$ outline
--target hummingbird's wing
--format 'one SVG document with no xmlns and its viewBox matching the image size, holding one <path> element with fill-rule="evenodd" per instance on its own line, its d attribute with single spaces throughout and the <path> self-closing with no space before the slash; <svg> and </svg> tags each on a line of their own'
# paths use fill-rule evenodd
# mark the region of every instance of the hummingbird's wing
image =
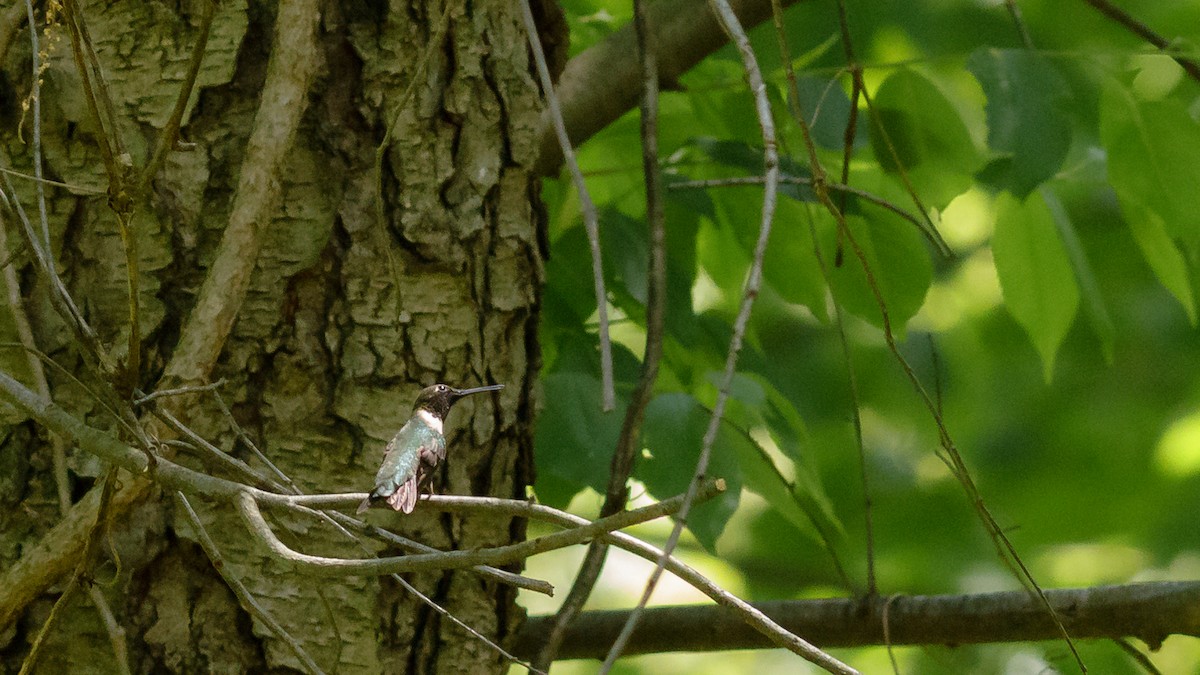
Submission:
<svg viewBox="0 0 1200 675">
<path fill-rule="evenodd" d="M 417 418 L 409 420 L 386 446 L 384 460 L 376 476 L 375 487 L 368 499 L 385 499 L 394 510 L 411 513 L 415 507 L 421 484 L 427 471 L 437 464 L 437 460 L 445 457 L 445 442 L 443 436 Z"/>
</svg>

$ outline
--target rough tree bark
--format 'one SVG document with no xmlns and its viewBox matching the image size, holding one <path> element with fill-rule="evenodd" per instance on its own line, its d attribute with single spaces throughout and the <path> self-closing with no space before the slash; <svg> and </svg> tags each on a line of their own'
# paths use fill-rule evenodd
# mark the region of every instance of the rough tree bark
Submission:
<svg viewBox="0 0 1200 675">
<path fill-rule="evenodd" d="M 441 477 L 444 491 L 521 497 L 532 478 L 531 435 L 538 354 L 536 331 L 544 249 L 535 165 L 542 100 L 531 71 L 521 21 L 511 2 L 454 3 L 446 33 L 398 120 L 383 164 L 383 224 L 376 222 L 373 154 L 443 15 L 441 3 L 322 3 L 317 77 L 282 176 L 282 200 L 265 234 L 250 289 L 211 379 L 224 378 L 235 416 L 269 457 L 309 493 L 367 489 L 386 440 L 406 419 L 417 389 L 438 380 L 462 385 L 506 383 L 500 395 L 472 397 L 457 405 L 447 428 L 451 456 Z M 172 153 L 133 219 L 139 245 L 143 386 L 153 385 L 170 357 L 226 224 L 264 77 L 274 28 L 275 3 L 225 0 L 218 5 L 208 50 L 182 134 L 196 149 Z M 127 633 L 133 672 L 230 672 L 300 667 L 288 648 L 243 612 L 201 551 L 183 515 L 156 496 L 120 519 L 112 534 L 121 564 L 105 563 L 95 573 Z M 226 559 L 262 602 L 328 672 L 502 672 L 506 667 L 495 653 L 427 609 L 388 579 L 311 580 L 288 573 L 251 542 L 231 509 L 196 503 Z M 77 187 L 50 190 L 50 226 L 60 270 L 89 319 L 120 358 L 128 330 L 123 251 L 115 219 L 98 192 L 107 187 L 63 26 L 54 22 L 40 35 L 50 49 L 42 103 L 47 175 Z M 196 33 L 201 0 L 167 5 L 119 0 L 80 3 L 122 119 L 122 135 L 140 163 L 169 112 Z M 0 568 L 8 568 L 60 519 L 47 434 L 6 407 L 0 426 Z M 465 572 L 411 578 L 413 583 L 483 634 L 503 641 L 521 621 L 512 590 Z M 435 547 L 462 548 L 496 545 L 524 537 L 523 523 L 423 514 L 420 509 L 409 518 L 374 512 L 370 518 Z M 114 671 L 109 636 L 83 593 L 51 636 L 40 672 L 66 672 L 67 665 L 86 663 L 96 672 Z M 0 146 L 6 164 L 28 171 L 31 122 L 18 104 L 29 88 L 30 48 L 18 38 L 3 59 Z M 17 255 L 25 307 L 40 348 L 77 373 L 83 364 L 34 277 L 27 255 Z M 15 625 L 0 633 L 0 664 L 17 668 L 57 596 L 56 588 L 28 605 Z M 213 401 L 202 397 L 188 412 L 192 426 L 227 451 L 246 457 Z M 53 370 L 47 373 L 54 399 L 101 428 L 113 425 L 80 387 Z M 326 527 L 285 521 L 306 551 L 327 555 L 360 555 Z M 71 492 L 78 500 L 104 470 L 89 455 L 69 453 Z M 4 349 L 0 368 L 31 381 L 24 355 Z M 0 309 L 0 340 L 16 340 L 12 307 Z M 17 194 L 27 208 L 34 204 L 32 184 L 20 180 Z"/>
</svg>

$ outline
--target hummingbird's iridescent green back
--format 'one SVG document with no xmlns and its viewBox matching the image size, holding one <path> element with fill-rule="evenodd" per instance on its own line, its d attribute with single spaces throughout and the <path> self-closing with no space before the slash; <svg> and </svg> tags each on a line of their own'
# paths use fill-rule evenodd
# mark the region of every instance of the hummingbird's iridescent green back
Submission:
<svg viewBox="0 0 1200 675">
<path fill-rule="evenodd" d="M 409 513 L 414 509 L 421 485 L 425 478 L 446 454 L 446 441 L 440 430 L 434 428 L 418 413 L 412 417 L 396 434 L 386 447 L 384 460 L 376 476 L 376 486 L 371 495 L 376 498 L 385 498 L 394 509 Z"/>
</svg>

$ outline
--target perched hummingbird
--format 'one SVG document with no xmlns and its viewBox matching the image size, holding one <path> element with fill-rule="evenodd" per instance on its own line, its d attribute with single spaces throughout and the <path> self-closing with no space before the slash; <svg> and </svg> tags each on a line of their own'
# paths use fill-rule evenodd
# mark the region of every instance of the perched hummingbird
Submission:
<svg viewBox="0 0 1200 675">
<path fill-rule="evenodd" d="M 443 384 L 438 384 L 422 389 L 415 402 L 412 416 L 386 446 L 384 460 L 375 478 L 375 487 L 359 506 L 357 512 L 362 515 L 375 500 L 384 499 L 394 510 L 412 513 L 419 495 L 438 463 L 446 458 L 446 442 L 443 430 L 444 421 L 453 404 L 460 399 L 472 394 L 503 389 L 502 384 L 463 389 L 459 389 Z"/>
</svg>

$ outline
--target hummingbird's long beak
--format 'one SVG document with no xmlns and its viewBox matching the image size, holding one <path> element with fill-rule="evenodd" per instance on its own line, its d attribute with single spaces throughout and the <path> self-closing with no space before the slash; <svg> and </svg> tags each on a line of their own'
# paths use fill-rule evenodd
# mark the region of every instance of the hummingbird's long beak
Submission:
<svg viewBox="0 0 1200 675">
<path fill-rule="evenodd" d="M 496 384 L 472 388 L 462 389 L 458 389 L 450 388 L 456 399 L 477 393 L 500 390 L 504 388 L 504 384 Z"/>
</svg>

